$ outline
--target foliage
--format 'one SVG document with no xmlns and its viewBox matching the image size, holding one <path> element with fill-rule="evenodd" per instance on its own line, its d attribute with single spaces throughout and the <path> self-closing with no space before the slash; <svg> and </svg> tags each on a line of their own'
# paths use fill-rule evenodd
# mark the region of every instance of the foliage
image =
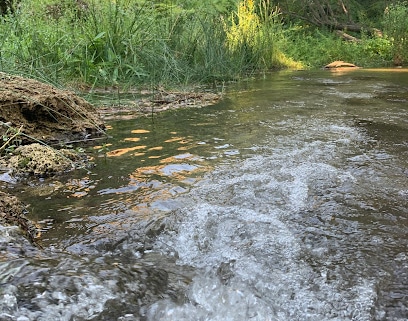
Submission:
<svg viewBox="0 0 408 321">
<path fill-rule="evenodd" d="M 21 139 L 20 137 L 22 133 L 21 132 L 22 128 L 15 128 L 11 126 L 6 123 L 1 122 L 0 126 L 1 125 L 7 129 L 4 132 L 2 129 L 2 144 L 0 147 L 0 156 L 14 151 L 14 149 L 21 145 Z"/>
<path fill-rule="evenodd" d="M 350 62 L 360 66 L 368 67 L 383 66 L 387 64 L 391 59 L 390 44 L 387 39 L 379 37 L 372 37 L 364 34 L 360 42 L 352 42 L 343 40 L 331 32 L 312 27 L 295 26 L 286 30 L 285 42 L 281 47 L 287 55 L 291 56 L 294 60 L 299 61 L 310 68 L 317 67 L 321 67 L 332 61 L 338 60 L 342 60 Z"/>
<path fill-rule="evenodd" d="M 22 0 L 19 12 L 5 16 L 0 23 L 0 44 L 2 48 L 0 59 L 0 70 L 24 73 L 53 83 L 68 82 L 111 86 L 124 85 L 205 82 L 233 79 L 251 71 L 274 68 L 291 62 L 277 49 L 277 39 L 281 26 L 278 10 L 272 9 L 268 0 L 260 0 L 256 6 L 253 0 L 242 0 L 236 8 L 236 0 L 191 1 L 92 0 L 32 1 Z"/>
<path fill-rule="evenodd" d="M 284 1 L 273 1 L 279 4 L 287 19 L 292 23 L 311 23 L 317 26 L 326 26 L 335 27 L 335 24 L 360 24 L 364 23 L 365 26 L 374 27 L 379 27 L 378 23 L 382 16 L 387 1 L 381 0 L 319 0 L 315 1 L 305 0 L 288 0 Z"/>
<path fill-rule="evenodd" d="M 240 62 L 248 68 L 258 69 L 263 67 L 268 68 L 272 67 L 274 60 L 275 35 L 278 31 L 280 23 L 278 17 L 279 13 L 276 11 L 269 12 L 265 10 L 266 14 L 261 21 L 261 16 L 257 14 L 254 0 L 243 0 L 238 5 L 237 11 L 232 13 L 229 20 L 229 24 L 225 24 L 225 28 L 227 39 L 227 44 L 231 55 L 237 57 Z M 269 2 L 263 0 L 263 4 L 267 5 Z"/>
<path fill-rule="evenodd" d="M 400 65 L 408 61 L 408 2 L 404 1 L 389 5 L 386 9 L 384 15 L 384 31 L 390 42 L 391 41 L 394 64 Z"/>
<path fill-rule="evenodd" d="M 249 73 L 278 68 L 310 66 L 320 66 L 337 59 L 373 65 L 383 64 L 391 59 L 390 48 L 406 57 L 403 19 L 406 8 L 404 4 L 390 6 L 384 18 L 387 37 L 382 39 L 363 34 L 362 41 L 358 44 L 343 41 L 324 28 L 311 28 L 306 20 L 290 20 L 286 10 L 301 13 L 306 9 L 301 7 L 305 0 L 278 2 L 269 0 L 59 0 L 23 0 L 14 11 L 0 18 L 0 71 L 23 74 L 55 84 L 68 84 L 92 86 L 136 86 L 181 85 L 193 82 L 213 82 L 236 79 Z M 380 7 L 377 0 L 369 7 L 366 0 L 350 0 L 344 3 L 353 8 L 366 20 L 379 13 Z M 323 0 L 320 4 L 328 2 L 333 7 L 340 2 L 332 0 Z M 363 16 L 364 6 L 371 8 L 372 12 Z"/>
<path fill-rule="evenodd" d="M 265 21 L 261 32 L 257 36 L 257 43 L 251 44 L 252 53 L 244 46 L 235 49 L 232 55 L 228 47 L 227 33 L 230 27 L 223 16 L 236 2 L 231 0 L 212 1 L 210 6 L 202 1 L 193 0 L 187 1 L 93 0 L 33 1 L 23 0 L 19 12 L 4 17 L 0 22 L 0 44 L 2 48 L 0 59 L 0 70 L 24 73 L 54 83 L 69 81 L 95 85 L 151 84 L 199 82 L 235 78 L 244 72 L 258 68 L 270 68 L 273 64 L 271 58 L 273 50 L 271 32 L 266 33 L 266 26 L 271 27 L 274 21 Z M 259 64 L 261 60 L 268 63 Z"/>
</svg>

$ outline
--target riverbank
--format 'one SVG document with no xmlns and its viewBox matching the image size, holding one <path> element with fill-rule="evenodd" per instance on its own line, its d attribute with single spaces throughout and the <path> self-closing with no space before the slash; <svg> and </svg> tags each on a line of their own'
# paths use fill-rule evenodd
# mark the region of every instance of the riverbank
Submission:
<svg viewBox="0 0 408 321">
<path fill-rule="evenodd" d="M 0 133 L 3 139 L 3 143 L 0 150 L 0 179 L 5 185 L 35 177 L 41 178 L 54 176 L 74 170 L 86 168 L 92 165 L 82 147 L 91 142 L 105 136 L 105 122 L 114 119 L 135 118 L 181 108 L 198 108 L 214 104 L 222 98 L 222 94 L 208 92 L 166 91 L 161 89 L 153 93 L 145 94 L 142 98 L 129 101 L 124 105 L 115 105 L 96 107 L 71 91 L 59 89 L 35 80 L 0 73 L 2 85 L 0 89 Z M 41 227 L 28 219 L 25 205 L 20 202 L 16 196 L 3 192 L 0 196 L 0 223 L 6 225 L 18 225 L 30 241 L 37 245 L 39 239 Z M 72 148 L 75 142 L 76 149 Z"/>
<path fill-rule="evenodd" d="M 88 166 L 88 161 L 86 156 L 71 148 L 66 148 L 72 140 L 85 141 L 94 137 L 105 135 L 105 126 L 96 108 L 85 100 L 70 91 L 59 89 L 32 79 L 0 73 L 1 86 L 0 91 L 0 134 L 2 138 L 2 144 L 0 148 L 0 180 L 12 185 L 13 181 L 23 180 L 29 177 L 46 177 Z M 11 195 L 6 192 L 0 192 L 0 223 L 7 225 L 18 225 L 31 242 L 37 243 L 40 233 L 40 228 L 26 216 L 26 206 L 20 202 L 16 196 Z"/>
</svg>

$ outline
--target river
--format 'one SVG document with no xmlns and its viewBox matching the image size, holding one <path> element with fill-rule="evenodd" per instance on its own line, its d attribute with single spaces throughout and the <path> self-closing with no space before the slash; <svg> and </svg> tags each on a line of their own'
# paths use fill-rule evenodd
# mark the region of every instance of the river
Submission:
<svg viewBox="0 0 408 321">
<path fill-rule="evenodd" d="M 311 320 L 383 320 L 400 321 L 408 319 L 408 70 L 361 70 L 340 73 L 325 71 L 284 71 L 227 86 L 224 100 L 213 106 L 164 112 L 151 117 L 108 121 L 110 139 L 89 150 L 96 164 L 94 168 L 52 178 L 1 184 L 29 205 L 29 217 L 41 223 L 43 250 L 32 247 L 14 228 L 0 226 L 0 320 L 179 320 Z"/>
</svg>

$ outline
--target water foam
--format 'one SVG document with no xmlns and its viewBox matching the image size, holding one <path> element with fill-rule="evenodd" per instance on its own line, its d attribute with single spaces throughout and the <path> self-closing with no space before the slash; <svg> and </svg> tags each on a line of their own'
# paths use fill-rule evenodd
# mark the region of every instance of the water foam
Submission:
<svg viewBox="0 0 408 321">
<path fill-rule="evenodd" d="M 332 265 L 331 248 L 336 242 L 336 232 L 328 227 L 334 211 L 344 210 L 328 192 L 336 196 L 355 182 L 353 175 L 333 165 L 333 159 L 339 164 L 339 151 L 361 138 L 359 133 L 345 125 L 333 128 L 327 127 L 332 139 L 320 141 L 321 131 L 315 131 L 315 138 L 305 142 L 298 137 L 283 141 L 277 138 L 278 145 L 263 148 L 262 153 L 242 161 L 238 164 L 222 167 L 214 172 L 192 192 L 184 202 L 185 207 L 175 212 L 173 230 L 161 235 L 156 246 L 169 255 L 176 252 L 179 264 L 194 266 L 203 273 L 194 279 L 187 295 L 188 301 L 182 305 L 166 301 L 159 302 L 151 306 L 148 314 L 149 320 L 357 320 L 372 320 L 371 310 L 376 297 L 375 282 L 358 277 L 350 283 L 339 275 L 335 280 L 332 276 Z M 317 221 L 316 227 L 292 224 L 297 217 L 301 220 Z M 303 243 L 304 234 L 319 240 Z M 324 226 L 324 230 L 319 231 L 319 224 Z M 320 211 L 312 215 L 318 206 Z"/>
</svg>

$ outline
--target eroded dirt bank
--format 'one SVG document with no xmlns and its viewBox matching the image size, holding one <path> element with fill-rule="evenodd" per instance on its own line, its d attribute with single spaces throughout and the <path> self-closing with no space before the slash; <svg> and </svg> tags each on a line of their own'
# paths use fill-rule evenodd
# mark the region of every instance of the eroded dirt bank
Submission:
<svg viewBox="0 0 408 321">
<path fill-rule="evenodd" d="M 55 142 L 63 142 L 71 140 L 85 139 L 91 136 L 98 136 L 103 133 L 104 127 L 96 108 L 88 102 L 71 91 L 62 90 L 35 80 L 0 73 L 0 121 L 4 124 L 0 128 L 0 133 L 3 137 L 7 132 L 8 136 L 12 133 L 11 129 L 20 130 L 19 138 L 24 142 L 31 142 L 35 139 L 48 143 Z"/>
<path fill-rule="evenodd" d="M 74 140 L 78 141 L 87 140 L 104 135 L 104 124 L 96 108 L 91 104 L 71 91 L 62 90 L 36 80 L 0 73 L 0 133 L 1 137 L 0 154 L 0 178 L 15 176 L 23 177 L 30 176 L 44 177 L 71 170 L 84 164 L 85 158 L 72 150 L 53 148 L 59 144 L 65 144 L 70 141 Z M 0 224 L 19 226 L 30 240 L 34 242 L 38 236 L 39 232 L 35 224 L 29 221 L 25 215 L 25 206 L 14 196 L 2 191 L 0 195 Z"/>
</svg>

